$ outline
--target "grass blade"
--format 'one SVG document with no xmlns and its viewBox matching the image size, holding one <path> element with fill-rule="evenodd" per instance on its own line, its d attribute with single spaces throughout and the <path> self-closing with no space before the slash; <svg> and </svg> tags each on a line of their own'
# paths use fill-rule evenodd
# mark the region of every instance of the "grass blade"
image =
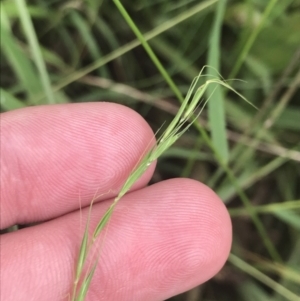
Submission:
<svg viewBox="0 0 300 301">
<path fill-rule="evenodd" d="M 75 301 L 83 301 L 85 298 L 89 288 L 92 279 L 98 263 L 98 261 L 96 261 L 93 265 L 93 266 L 83 281 L 83 283 L 80 289 L 76 298 L 75 297 Z"/>
<path fill-rule="evenodd" d="M 154 64 L 160 72 L 163 77 L 170 87 L 173 92 L 181 103 L 184 99 L 181 93 L 169 75 L 166 70 L 162 65 L 145 38 L 138 28 L 137 27 L 132 19 L 129 15 L 124 7 L 119 0 L 113 0 L 118 9 L 126 21 L 141 43 L 145 50 L 148 54 Z"/>
<path fill-rule="evenodd" d="M 286 298 L 286 300 L 295 301 L 299 301 L 299 297 L 295 294 L 278 283 L 261 272 L 235 255 L 234 254 L 230 254 L 229 259 L 230 262 L 237 267 L 243 271 L 250 275 L 275 291 L 279 294 Z"/>
<path fill-rule="evenodd" d="M 49 77 L 44 60 L 41 53 L 38 40 L 29 14 L 27 8 L 25 0 L 15 0 L 18 9 L 21 22 L 32 52 L 33 58 L 38 70 L 41 77 L 41 81 L 49 104 L 54 104 L 55 100 L 50 81 Z"/>
<path fill-rule="evenodd" d="M 94 60 L 95 60 L 100 57 L 102 57 L 101 50 L 98 45 L 96 41 L 91 33 L 91 29 L 87 23 L 81 16 L 77 11 L 73 11 L 70 13 L 70 17 L 73 23 L 78 30 L 81 36 L 83 44 L 82 47 L 86 46 Z M 108 76 L 108 72 L 106 66 L 104 66 L 98 70 L 99 76 L 107 78 Z"/>
<path fill-rule="evenodd" d="M 213 100 L 208 103 L 208 109 L 209 123 L 211 131 L 212 141 L 215 147 L 218 151 L 222 159 L 225 164 L 229 161 L 229 151 L 226 133 L 226 127 L 224 101 L 224 95 L 222 89 L 216 89 L 216 85 L 211 85 L 207 90 L 208 96 L 211 96 L 214 90 Z M 220 47 L 221 31 L 222 23 L 227 2 L 226 0 L 218 1 L 215 18 L 213 26 L 211 33 L 211 37 L 209 45 L 208 54 L 208 65 L 214 68 L 210 71 L 214 76 L 218 77 L 216 70 L 220 70 Z"/>
<path fill-rule="evenodd" d="M 10 26 L 3 4 L 1 3 L 1 7 L 0 11 L 1 15 L 0 20 L 1 47 L 13 70 L 20 82 L 26 92 L 28 99 L 32 98 L 38 94 L 42 92 L 41 84 L 38 76 L 30 61 L 24 54 L 20 46 L 11 31 Z"/>
<path fill-rule="evenodd" d="M 26 107 L 26 105 L 21 101 L 16 98 L 8 92 L 3 89 L 0 89 L 0 100 L 1 108 L 2 108 L 6 111 L 8 111 Z"/>
<path fill-rule="evenodd" d="M 236 61 L 236 62 L 229 76 L 229 78 L 233 78 L 236 76 L 240 69 L 253 44 L 254 44 L 255 40 L 262 29 L 270 14 L 272 10 L 278 1 L 279 0 L 270 0 L 264 12 L 261 20 L 258 26 L 252 32 L 250 36 L 246 42 Z"/>
<path fill-rule="evenodd" d="M 75 277 L 73 285 L 72 298 L 71 300 L 76 300 L 77 290 L 77 289 L 80 279 L 87 257 L 89 249 L 89 229 L 90 225 L 91 211 L 93 203 L 93 201 L 92 200 L 90 207 L 86 224 L 84 233 L 79 251 L 79 255 L 77 260 L 76 267 Z"/>
</svg>

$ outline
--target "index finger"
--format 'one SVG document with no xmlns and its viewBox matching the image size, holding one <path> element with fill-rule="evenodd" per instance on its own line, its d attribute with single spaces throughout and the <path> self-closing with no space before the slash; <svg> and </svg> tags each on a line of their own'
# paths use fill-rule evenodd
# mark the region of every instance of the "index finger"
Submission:
<svg viewBox="0 0 300 301">
<path fill-rule="evenodd" d="M 1 123 L 1 229 L 12 225 L 47 220 L 77 209 L 80 205 L 87 206 L 95 194 L 99 195 L 103 194 L 102 199 L 114 196 L 145 151 L 154 140 L 153 132 L 143 118 L 131 109 L 120 105 L 108 103 L 81 103 L 33 107 L 9 112 L 2 114 Z M 133 189 L 145 186 L 151 177 L 155 166 L 151 166 L 145 174 L 135 185 Z"/>
</svg>

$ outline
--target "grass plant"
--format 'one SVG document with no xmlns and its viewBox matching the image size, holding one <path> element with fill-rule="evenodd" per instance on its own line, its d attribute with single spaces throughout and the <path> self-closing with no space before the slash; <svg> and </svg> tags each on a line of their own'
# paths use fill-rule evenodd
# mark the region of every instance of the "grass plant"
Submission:
<svg viewBox="0 0 300 301">
<path fill-rule="evenodd" d="M 232 88 L 225 82 L 217 78 L 208 80 L 203 84 L 199 86 L 199 81 L 205 68 L 204 66 L 199 75 L 195 78 L 190 87 L 184 100 L 177 113 L 163 133 L 157 140 L 156 145 L 149 150 L 128 177 L 120 191 L 99 222 L 94 230 L 91 238 L 89 238 L 89 225 L 90 215 L 92 208 L 92 204 L 91 202 L 89 217 L 85 229 L 76 266 L 75 278 L 73 287 L 71 301 L 83 301 L 86 295 L 94 273 L 97 266 L 97 258 L 89 271 L 84 271 L 85 264 L 88 257 L 89 251 L 95 243 L 98 237 L 108 223 L 113 212 L 117 204 L 124 195 L 129 191 L 132 186 L 144 173 L 151 164 L 155 161 L 179 139 L 190 127 L 193 123 L 200 115 L 209 99 L 203 102 L 203 96 L 210 85 L 219 85 L 231 90 L 237 94 L 242 98 L 245 98 Z M 77 287 L 80 282 L 80 288 Z"/>
<path fill-rule="evenodd" d="M 185 176 L 204 182 L 216 192 L 228 207 L 233 221 L 233 247 L 229 260 L 220 275 L 193 291 L 173 297 L 171 301 L 251 300 L 272 301 L 297 300 L 299 294 L 300 213 L 299 209 L 300 145 L 299 67 L 300 63 L 299 33 L 300 29 L 299 0 L 277 1 L 238 0 L 230 1 L 211 0 L 203 1 L 170 0 L 154 1 L 80 1 L 4 0 L 0 2 L 1 66 L 1 111 L 8 111 L 32 105 L 106 100 L 124 104 L 139 112 L 161 136 L 132 172 L 119 194 L 95 229 L 91 229 L 87 222 L 75 273 L 72 295 L 73 300 L 84 300 L 97 266 L 97 255 L 90 254 L 93 244 L 107 223 L 117 203 L 152 161 L 160 157 L 154 180 Z M 203 71 L 201 75 L 209 73 L 212 77 L 199 76 L 198 72 L 205 64 L 214 67 Z M 260 110 L 255 110 L 244 101 L 237 101 L 241 94 Z M 242 80 L 228 83 L 221 78 L 219 72 L 226 78 L 238 78 Z M 207 110 L 202 111 L 213 90 L 213 95 Z M 163 122 L 170 125 L 158 131 Z M 87 266 L 88 257 L 92 257 L 92 263 Z M 87 230 L 93 230 L 89 238 Z M 206 101 L 200 102 L 205 95 Z"/>
</svg>

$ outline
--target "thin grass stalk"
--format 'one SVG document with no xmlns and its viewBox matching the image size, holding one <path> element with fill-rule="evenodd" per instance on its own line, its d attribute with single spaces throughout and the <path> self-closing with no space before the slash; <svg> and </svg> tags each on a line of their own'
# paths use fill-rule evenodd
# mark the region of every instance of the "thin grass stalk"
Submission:
<svg viewBox="0 0 300 301">
<path fill-rule="evenodd" d="M 282 259 L 270 238 L 266 230 L 257 213 L 253 208 L 253 206 L 243 190 L 242 190 L 237 182 L 236 183 L 235 177 L 233 173 L 227 165 L 225 165 L 224 168 L 232 183 L 234 183 L 235 188 L 240 196 L 242 196 L 241 199 L 252 220 L 262 239 L 264 245 L 270 256 L 273 260 L 278 262 L 282 262 Z"/>
<path fill-rule="evenodd" d="M 202 135 L 204 139 L 214 152 L 215 156 L 225 171 L 227 175 L 234 185 L 245 207 L 251 212 L 250 216 L 260 235 L 264 244 L 270 255 L 274 260 L 281 261 L 279 254 L 273 244 L 268 235 L 268 234 L 258 216 L 252 209 L 252 206 L 250 201 L 247 197 L 245 193 L 240 187 L 233 174 L 226 164 L 223 160 L 222 156 L 218 153 L 215 147 L 208 136 L 205 130 L 199 125 L 197 127 Z M 129 25 L 140 40 L 145 49 L 156 66 L 168 83 L 172 90 L 173 82 L 163 67 L 150 47 L 146 40 L 141 33 L 130 17 L 125 9 L 119 0 L 114 0 L 121 13 Z M 205 83 L 206 87 L 202 89 L 204 92 L 210 83 L 217 83 L 233 91 L 247 101 L 247 100 L 228 85 L 221 81 L 217 79 Z M 182 103 L 181 93 L 176 95 Z M 177 114 L 174 119 L 176 123 Z M 201 72 L 204 70 L 202 68 Z M 197 125 L 199 123 L 194 123 Z M 194 83 L 193 81 L 192 87 Z"/>
<path fill-rule="evenodd" d="M 238 182 L 237 182 L 233 173 L 227 165 L 227 164 L 223 159 L 221 155 L 217 150 L 205 130 L 196 122 L 195 124 L 197 129 L 198 129 L 206 143 L 211 148 L 214 153 L 215 157 L 221 166 L 225 171 L 228 177 L 235 187 L 245 207 L 249 209 L 251 213 L 251 218 L 259 233 L 266 248 L 273 260 L 281 261 L 279 254 L 276 249 L 268 235 L 267 231 L 266 231 L 264 226 L 260 220 L 258 215 L 252 210 L 251 211 L 252 206 L 250 201 L 247 197 L 245 193 L 239 186 Z M 174 87 L 173 82 L 164 68 L 154 53 L 141 32 L 139 30 L 119 0 L 113 0 L 128 24 L 137 36 L 152 60 L 168 83 L 171 89 Z M 219 84 L 226 87 L 228 89 L 233 91 L 249 103 L 246 99 L 231 87 L 224 82 L 218 79 L 216 79 L 211 81 Z M 183 103 L 182 97 L 180 92 L 176 94 L 180 102 Z M 202 67 L 201 73 L 202 71 L 206 67 Z M 177 90 L 177 87 L 174 88 Z"/>
<path fill-rule="evenodd" d="M 262 205 L 256 206 L 255 205 L 253 209 L 258 213 L 269 214 L 280 211 L 284 211 L 294 209 L 300 209 L 300 200 L 294 200 L 290 201 L 286 201 L 279 203 L 273 203 L 266 205 Z M 250 214 L 244 209 L 246 208 L 231 208 L 233 209 L 229 209 L 229 212 L 231 217 L 243 216 L 247 216 Z"/>
<path fill-rule="evenodd" d="M 250 275 L 262 283 L 269 287 L 288 300 L 293 301 L 299 301 L 299 296 L 298 296 L 277 282 L 267 276 L 255 268 L 251 265 L 241 259 L 237 256 L 231 253 L 229 257 L 229 261 L 235 266 L 246 273 Z"/>
<path fill-rule="evenodd" d="M 149 45 L 143 34 L 140 31 L 122 4 L 119 0 L 113 0 L 119 11 L 122 15 L 125 20 L 137 37 L 148 54 L 152 61 L 160 72 L 165 80 L 168 84 L 178 99 L 183 103 L 184 99 L 180 91 L 165 69 L 162 65 L 157 57 Z"/>
<path fill-rule="evenodd" d="M 237 59 L 235 64 L 230 73 L 229 78 L 233 78 L 236 76 L 240 69 L 253 44 L 266 22 L 272 10 L 278 1 L 279 0 L 270 0 L 265 10 L 261 19 L 261 21 L 254 31 L 252 31 L 252 32 L 240 54 Z"/>
<path fill-rule="evenodd" d="M 90 210 L 83 237 L 80 248 L 76 266 L 75 278 L 74 280 L 72 294 L 72 300 L 75 300 L 76 297 L 78 284 L 84 267 L 89 248 L 89 239 L 88 233 L 90 221 L 90 214 L 92 206 L 90 206 Z"/>
<path fill-rule="evenodd" d="M 42 89 L 39 78 L 37 75 L 36 70 L 29 59 L 25 56 L 19 45 L 17 40 L 13 34 L 11 28 L 10 20 L 5 10 L 3 3 L 0 3 L 0 25 L 1 47 L 2 52 L 10 64 L 12 69 L 16 76 L 19 82 L 23 87 L 26 93 L 26 99 L 33 99 Z"/>
<path fill-rule="evenodd" d="M 29 14 L 25 0 L 15 0 L 18 9 L 21 22 L 23 26 L 24 31 L 30 45 L 33 56 L 34 61 L 39 72 L 41 77 L 41 81 L 45 91 L 45 95 L 47 96 L 48 102 L 50 104 L 55 104 L 55 98 L 53 93 L 49 76 L 40 48 L 39 44 L 34 27 L 33 26 L 32 21 Z"/>
<path fill-rule="evenodd" d="M 229 149 L 226 132 L 226 117 L 224 105 L 224 94 L 222 89 L 218 89 L 215 94 L 214 102 L 209 102 L 208 107 L 208 112 L 209 124 L 211 129 L 211 133 L 212 141 L 215 147 L 215 148 L 219 150 L 220 155 L 225 163 L 228 163 L 229 159 Z M 208 55 L 207 64 L 217 70 L 220 70 L 220 51 L 221 29 L 227 3 L 227 0 L 223 0 L 218 2 L 216 9 L 214 23 L 211 31 L 209 47 L 208 51 Z M 211 95 L 211 91 L 214 87 L 212 85 L 211 89 L 207 90 L 208 95 Z M 212 72 L 216 73 L 213 69 Z"/>
</svg>

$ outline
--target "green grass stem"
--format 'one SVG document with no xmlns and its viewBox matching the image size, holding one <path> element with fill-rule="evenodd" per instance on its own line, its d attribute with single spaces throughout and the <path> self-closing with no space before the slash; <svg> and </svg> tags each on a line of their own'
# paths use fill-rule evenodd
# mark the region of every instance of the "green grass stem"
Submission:
<svg viewBox="0 0 300 301">
<path fill-rule="evenodd" d="M 204 129 L 199 126 L 197 126 L 204 139 L 214 152 L 217 159 L 221 165 L 225 170 L 230 179 L 234 184 L 243 202 L 246 207 L 251 213 L 251 217 L 257 229 L 261 236 L 265 246 L 269 253 L 272 258 L 277 261 L 281 261 L 279 254 L 274 246 L 265 229 L 258 216 L 255 212 L 251 210 L 252 206 L 249 200 L 244 192 L 240 189 L 238 184 L 233 174 L 226 164 L 218 151 L 210 140 Z M 140 40 L 145 49 L 152 60 L 181 103 L 184 104 L 184 100 L 183 100 L 180 92 L 154 53 L 141 32 L 139 30 L 119 0 L 113 0 L 121 13 L 131 28 Z M 221 81 L 217 79 L 215 80 L 208 81 L 204 84 L 206 85 L 204 91 L 213 83 L 218 84 L 224 86 L 228 89 L 233 91 L 241 97 L 248 102 L 245 98 L 228 85 Z M 177 122 L 178 115 L 176 115 L 172 122 L 173 123 Z M 194 80 L 191 87 L 195 84 Z M 173 136 L 170 140 L 175 138 Z M 181 107 L 179 111 L 183 109 Z M 201 74 L 203 69 L 202 69 L 200 73 Z M 199 123 L 194 123 L 197 125 Z M 172 142 L 170 145 L 174 143 Z"/>
<path fill-rule="evenodd" d="M 49 104 L 55 104 L 55 98 L 52 89 L 50 80 L 42 54 L 39 46 L 38 39 L 29 14 L 27 8 L 25 0 L 15 0 L 16 5 L 18 9 L 20 18 L 23 28 L 25 34 L 30 45 L 34 61 L 41 77 L 41 81 Z"/>
<path fill-rule="evenodd" d="M 222 89 L 216 89 L 216 91 L 214 86 L 210 86 L 207 90 L 207 95 L 212 95 L 214 89 L 214 99 L 208 103 L 208 110 L 209 124 L 211 131 L 211 135 L 214 146 L 218 151 L 220 156 L 225 164 L 229 161 L 229 151 L 226 132 L 226 123 L 224 103 L 224 95 Z M 209 44 L 207 64 L 213 68 L 209 71 L 215 76 L 217 76 L 217 72 L 214 70 L 220 70 L 220 49 L 221 31 L 225 9 L 227 4 L 227 0 L 223 0 L 218 2 L 215 14 L 215 18 L 213 26 L 211 31 Z"/>
<path fill-rule="evenodd" d="M 253 30 L 251 34 L 247 40 L 236 61 L 230 73 L 229 78 L 235 78 L 239 71 L 245 59 L 259 34 L 267 21 L 269 16 L 276 4 L 277 4 L 278 0 L 270 0 L 264 12 L 260 22 L 258 26 Z"/>
<path fill-rule="evenodd" d="M 251 265 L 241 259 L 237 256 L 231 253 L 229 257 L 229 261 L 235 266 L 239 268 L 241 270 L 250 275 L 270 288 L 282 296 L 287 300 L 292 301 L 299 301 L 299 296 L 298 296 L 275 281 L 267 276 Z"/>
</svg>

